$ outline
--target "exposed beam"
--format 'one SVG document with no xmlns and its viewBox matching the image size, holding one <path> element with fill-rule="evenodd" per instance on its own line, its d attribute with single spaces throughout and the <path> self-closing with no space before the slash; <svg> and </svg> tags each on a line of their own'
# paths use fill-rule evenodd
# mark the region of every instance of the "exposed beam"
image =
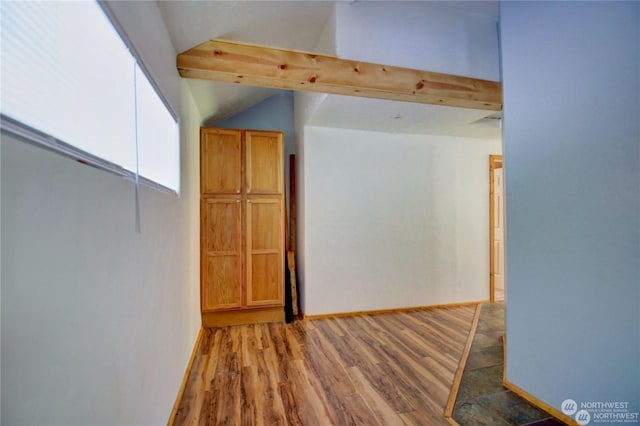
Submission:
<svg viewBox="0 0 640 426">
<path fill-rule="evenodd" d="M 498 111 L 502 109 L 502 84 L 497 82 L 399 67 L 342 59 L 332 56 L 271 47 L 261 46 L 218 39 L 205 42 L 177 56 L 177 67 L 182 77 L 266 87 L 317 92 L 411 102 Z"/>
</svg>

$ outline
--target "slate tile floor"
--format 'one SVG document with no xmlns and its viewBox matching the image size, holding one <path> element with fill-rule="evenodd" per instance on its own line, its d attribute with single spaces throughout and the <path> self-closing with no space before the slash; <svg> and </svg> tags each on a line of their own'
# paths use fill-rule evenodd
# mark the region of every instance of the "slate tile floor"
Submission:
<svg viewBox="0 0 640 426">
<path fill-rule="evenodd" d="M 504 315 L 504 303 L 494 303 L 481 305 L 480 316 L 459 389 L 453 415 L 453 419 L 461 426 L 495 425 L 500 426 L 512 425 L 519 426 L 555 426 L 564 424 L 545 412 L 530 404 L 511 391 L 502 386 L 503 368 L 504 364 L 503 353 Z"/>
</svg>

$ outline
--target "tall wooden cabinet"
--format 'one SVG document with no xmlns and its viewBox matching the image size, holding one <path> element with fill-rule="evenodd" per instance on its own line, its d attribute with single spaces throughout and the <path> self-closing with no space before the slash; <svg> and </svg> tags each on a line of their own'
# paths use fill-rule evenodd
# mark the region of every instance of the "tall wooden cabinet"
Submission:
<svg viewBox="0 0 640 426">
<path fill-rule="evenodd" d="M 284 319 L 284 274 L 285 252 L 283 138 L 282 132 L 239 130 L 211 128 L 201 128 L 201 306 L 203 326 L 207 327 L 256 322 L 280 321 Z"/>
</svg>

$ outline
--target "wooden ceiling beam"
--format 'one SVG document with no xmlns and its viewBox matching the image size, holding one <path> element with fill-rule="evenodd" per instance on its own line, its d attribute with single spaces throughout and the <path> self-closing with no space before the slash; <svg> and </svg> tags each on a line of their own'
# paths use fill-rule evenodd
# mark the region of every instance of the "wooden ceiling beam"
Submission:
<svg viewBox="0 0 640 426">
<path fill-rule="evenodd" d="M 332 56 L 250 44 L 218 39 L 212 39 L 178 55 L 177 68 L 182 77 L 265 87 L 326 93 L 477 109 L 499 111 L 502 107 L 502 84 L 498 82 L 392 66 L 342 59 Z"/>
</svg>

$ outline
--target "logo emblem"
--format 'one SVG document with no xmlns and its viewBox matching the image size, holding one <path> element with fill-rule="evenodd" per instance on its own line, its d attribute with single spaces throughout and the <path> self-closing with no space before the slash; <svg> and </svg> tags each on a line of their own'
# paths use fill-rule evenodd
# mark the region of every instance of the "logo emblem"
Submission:
<svg viewBox="0 0 640 426">
<path fill-rule="evenodd" d="M 566 415 L 572 415 L 577 412 L 577 408 L 578 406 L 576 402 L 572 399 L 567 399 L 562 402 L 561 407 L 561 411 Z"/>
<path fill-rule="evenodd" d="M 576 413 L 575 419 L 578 424 L 582 426 L 586 425 L 590 422 L 591 418 L 590 413 L 586 410 L 581 410 Z"/>
</svg>

